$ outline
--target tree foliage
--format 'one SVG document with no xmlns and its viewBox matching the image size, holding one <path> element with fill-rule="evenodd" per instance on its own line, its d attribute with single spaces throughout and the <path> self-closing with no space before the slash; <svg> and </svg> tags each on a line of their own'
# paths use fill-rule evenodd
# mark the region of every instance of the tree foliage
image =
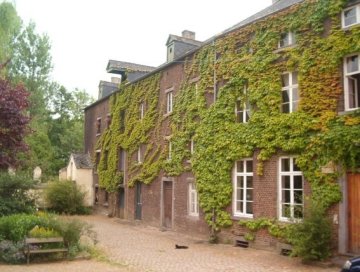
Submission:
<svg viewBox="0 0 360 272">
<path fill-rule="evenodd" d="M 27 99 L 28 93 L 23 85 L 12 86 L 8 80 L 0 78 L 0 169 L 6 169 L 17 165 L 17 155 L 18 153 L 27 149 L 24 139 L 25 135 L 29 132 L 28 127 L 29 119 L 26 113 L 29 104 Z"/>
</svg>

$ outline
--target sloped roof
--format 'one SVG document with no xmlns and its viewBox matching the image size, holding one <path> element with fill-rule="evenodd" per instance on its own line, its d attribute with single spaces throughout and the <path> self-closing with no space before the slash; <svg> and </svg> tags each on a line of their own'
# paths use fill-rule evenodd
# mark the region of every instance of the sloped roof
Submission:
<svg viewBox="0 0 360 272">
<path fill-rule="evenodd" d="M 109 60 L 106 70 L 110 73 L 118 72 L 127 72 L 131 71 L 136 72 L 150 72 L 156 69 L 156 67 L 149 66 L 138 64 L 128 62 L 112 60 Z"/>
<path fill-rule="evenodd" d="M 76 168 L 79 169 L 89 169 L 93 168 L 93 164 L 92 162 L 89 154 L 76 153 L 72 153 L 71 155 L 73 158 L 75 165 Z"/>
<path fill-rule="evenodd" d="M 252 23 L 258 20 L 266 17 L 272 14 L 276 13 L 293 5 L 302 2 L 306 0 L 279 0 L 268 7 L 253 15 L 233 26 L 227 29 L 218 35 L 221 35 L 227 33 L 244 26 Z"/>
</svg>

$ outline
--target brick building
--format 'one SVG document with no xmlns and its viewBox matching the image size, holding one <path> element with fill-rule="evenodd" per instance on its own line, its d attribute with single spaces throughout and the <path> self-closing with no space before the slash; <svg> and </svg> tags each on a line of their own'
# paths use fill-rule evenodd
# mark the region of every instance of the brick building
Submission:
<svg viewBox="0 0 360 272">
<path fill-rule="evenodd" d="M 307 198 L 314 190 L 304 177 L 304 173 L 297 163 L 299 144 L 292 136 L 280 134 L 270 128 L 277 122 L 300 134 L 304 119 L 312 117 L 322 125 L 324 118 L 353 118 L 357 121 L 360 104 L 360 1 L 347 1 L 339 10 L 340 2 L 335 0 L 329 2 L 305 0 L 279 0 L 274 2 L 271 6 L 204 42 L 195 41 L 195 33 L 185 30 L 182 36 L 170 35 L 167 41 L 168 62 L 156 68 L 110 60 L 107 68 L 107 72 L 121 75 L 121 86 L 116 78 L 113 83 L 100 82 L 100 99 L 85 109 L 85 152 L 92 154 L 96 166 L 94 170 L 94 183 L 98 205 L 105 205 L 112 215 L 131 220 L 141 220 L 146 224 L 181 232 L 194 233 L 205 236 L 209 234 L 209 226 L 205 219 L 209 214 L 205 202 L 202 210 L 199 189 L 204 196 L 226 204 L 223 210 L 229 213 L 232 226 L 221 229 L 220 236 L 224 241 L 242 242 L 246 230 L 236 222 L 264 218 L 273 218 L 286 223 L 303 218 Z M 360 222 L 355 218 L 360 218 L 360 177 L 353 168 L 341 172 L 335 179 L 342 193 L 342 201 L 330 207 L 334 233 L 334 244 L 341 253 L 360 253 Z M 197 154 L 208 154 L 209 163 L 209 183 L 215 180 L 213 195 L 195 169 L 202 163 Z M 275 247 L 278 241 L 262 230 L 256 233 L 255 246 Z M 331 175 L 340 171 L 335 158 L 324 162 L 317 175 Z M 229 123 L 229 127 L 211 125 L 211 117 L 218 118 L 222 113 L 226 124 L 232 117 L 236 127 Z M 112 179 L 119 179 L 117 187 L 109 194 L 102 187 L 106 188 Z M 219 174 L 219 184 L 216 179 L 221 167 L 231 166 L 226 178 Z M 334 43 L 344 38 L 350 43 L 335 51 Z M 216 192 L 222 193 L 230 188 L 227 200 L 216 199 Z M 116 169 L 110 174 L 111 154 L 116 154 Z M 110 181 L 102 183 L 97 172 L 99 165 L 105 179 L 111 175 Z M 241 140 L 243 134 L 254 124 L 253 134 L 246 134 L 249 140 Z M 220 152 L 230 147 L 239 150 L 226 156 Z M 241 99 L 235 98 L 233 106 L 229 101 L 232 91 Z M 153 105 L 146 95 L 157 96 Z M 193 108 L 192 100 L 199 101 L 199 108 Z M 233 117 L 221 111 L 231 108 Z M 360 130 L 359 125 L 353 121 L 351 127 Z M 311 48 L 320 50 L 310 57 Z M 144 126 L 145 120 L 151 120 L 149 127 Z M 228 162 L 216 161 L 217 155 Z M 336 56 L 329 56 L 325 52 L 336 52 Z M 320 9 L 324 11 L 322 15 L 314 16 Z M 320 54 L 331 61 L 321 61 Z M 232 144 L 238 141 L 242 146 L 238 148 Z M 220 180 L 227 180 L 222 190 Z M 218 135 L 225 135 L 222 141 L 217 140 Z M 207 146 L 209 140 L 217 144 Z M 265 134 L 257 141 L 258 134 Z M 177 161 L 178 169 L 171 161 Z M 112 148 L 110 142 L 114 142 L 116 146 Z M 250 147 L 243 147 L 248 142 Z"/>
</svg>

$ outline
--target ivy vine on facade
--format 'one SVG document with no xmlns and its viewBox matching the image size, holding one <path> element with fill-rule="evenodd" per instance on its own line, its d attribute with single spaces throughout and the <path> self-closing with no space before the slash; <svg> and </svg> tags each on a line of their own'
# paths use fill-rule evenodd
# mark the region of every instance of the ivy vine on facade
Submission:
<svg viewBox="0 0 360 272">
<path fill-rule="evenodd" d="M 108 199 L 102 198 L 100 204 L 108 202 L 115 215 L 129 219 L 140 219 L 149 224 L 178 231 L 217 235 L 224 239 L 236 240 L 247 234 L 246 222 L 265 222 L 270 230 L 257 232 L 255 242 L 268 246 L 273 245 L 282 226 L 303 218 L 308 203 L 315 202 L 327 208 L 334 224 L 334 237 L 338 237 L 338 252 L 360 252 L 360 223 L 354 221 L 347 215 L 354 213 L 360 202 L 351 192 L 360 190 L 360 135 L 360 1 L 330 0 L 281 0 L 259 13 L 203 43 L 194 40 L 194 33 L 186 31 L 182 38 L 171 34 L 168 41 L 168 53 L 177 48 L 177 41 L 188 42 L 189 51 L 159 67 L 130 80 L 130 75 L 139 71 L 128 65 L 119 66 L 116 72 L 128 77 L 116 91 L 86 108 L 86 151 L 91 153 L 97 165 L 94 177 L 99 192 L 103 189 L 113 195 Z M 112 122 L 100 123 L 108 115 Z M 270 222 L 280 222 L 281 226 L 277 228 Z"/>
</svg>

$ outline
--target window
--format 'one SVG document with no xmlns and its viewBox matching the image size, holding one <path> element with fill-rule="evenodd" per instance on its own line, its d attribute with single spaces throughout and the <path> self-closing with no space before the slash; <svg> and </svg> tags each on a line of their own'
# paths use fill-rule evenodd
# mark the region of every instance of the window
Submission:
<svg viewBox="0 0 360 272">
<path fill-rule="evenodd" d="M 120 113 L 120 124 L 119 124 L 120 126 L 119 129 L 120 127 L 120 131 L 122 134 L 125 130 L 125 110 L 121 110 Z"/>
<path fill-rule="evenodd" d="M 145 104 L 146 103 L 142 102 L 139 107 L 139 115 L 140 119 L 143 119 L 145 114 Z"/>
<path fill-rule="evenodd" d="M 124 172 L 125 170 L 125 150 L 121 148 L 119 148 L 118 161 L 118 171 Z"/>
<path fill-rule="evenodd" d="M 279 175 L 279 186 L 280 190 L 279 195 L 279 210 L 280 208 L 279 215 L 280 219 L 286 221 L 290 219 L 299 219 L 303 218 L 303 212 L 304 200 L 303 191 L 304 185 L 302 173 L 296 164 L 296 159 L 292 157 L 287 157 L 283 158 L 280 158 Z"/>
<path fill-rule="evenodd" d="M 95 157 L 95 165 L 94 169 L 95 173 L 97 173 L 98 167 L 100 160 L 101 151 L 100 150 L 96 150 Z"/>
<path fill-rule="evenodd" d="M 140 145 L 137 151 L 137 160 L 136 158 L 137 162 L 138 163 L 142 163 L 142 156 L 141 151 L 141 147 Z"/>
<path fill-rule="evenodd" d="M 345 96 L 345 110 L 351 110 L 360 108 L 360 54 L 346 57 L 344 63 L 344 70 L 345 78 L 344 80 L 345 88 L 344 92 Z"/>
<path fill-rule="evenodd" d="M 168 160 L 171 160 L 172 158 L 172 144 L 170 140 L 168 143 Z"/>
<path fill-rule="evenodd" d="M 166 98 L 167 96 L 166 103 L 167 103 L 166 106 L 166 113 L 171 113 L 173 110 L 173 93 L 174 92 L 170 91 L 166 93 Z"/>
<path fill-rule="evenodd" d="M 193 138 L 192 137 L 190 144 L 190 153 L 193 154 L 194 154 L 195 150 L 195 142 Z"/>
<path fill-rule="evenodd" d="M 292 73 L 287 72 L 289 73 L 284 73 L 282 76 L 282 112 L 285 113 L 289 113 L 293 112 L 297 110 L 299 101 L 298 86 L 298 76 L 297 72 L 290 72 Z"/>
<path fill-rule="evenodd" d="M 98 119 L 97 117 L 96 124 L 96 134 L 99 135 L 101 134 L 101 117 L 99 117 Z"/>
<path fill-rule="evenodd" d="M 195 185 L 194 183 L 189 183 L 188 192 L 188 214 L 191 216 L 199 216 L 199 215 L 198 196 Z"/>
<path fill-rule="evenodd" d="M 247 159 L 245 160 L 237 161 L 235 164 L 235 170 L 233 178 L 233 212 L 234 216 L 248 217 L 253 218 L 253 163 L 252 159 Z"/>
<path fill-rule="evenodd" d="M 106 122 L 107 128 L 109 128 L 111 124 L 111 116 L 109 113 L 106 118 Z"/>
<path fill-rule="evenodd" d="M 278 48 L 282 48 L 290 46 L 295 44 L 296 42 L 295 34 L 292 32 L 285 32 L 287 33 L 282 33 L 280 36 L 279 45 L 278 43 Z"/>
<path fill-rule="evenodd" d="M 235 113 L 236 113 L 237 122 L 240 123 L 246 123 L 249 121 L 250 117 L 250 115 L 251 107 L 247 96 L 248 94 L 247 86 L 245 86 L 244 89 L 244 99 L 242 100 L 239 98 L 236 103 Z"/>
<path fill-rule="evenodd" d="M 108 166 L 108 157 L 109 151 L 107 150 L 105 150 L 104 155 L 104 170 L 107 170 Z"/>
<path fill-rule="evenodd" d="M 356 5 L 346 9 L 342 12 L 342 24 L 343 28 L 349 27 L 350 26 L 355 25 L 360 23 L 360 4 Z"/>
</svg>

